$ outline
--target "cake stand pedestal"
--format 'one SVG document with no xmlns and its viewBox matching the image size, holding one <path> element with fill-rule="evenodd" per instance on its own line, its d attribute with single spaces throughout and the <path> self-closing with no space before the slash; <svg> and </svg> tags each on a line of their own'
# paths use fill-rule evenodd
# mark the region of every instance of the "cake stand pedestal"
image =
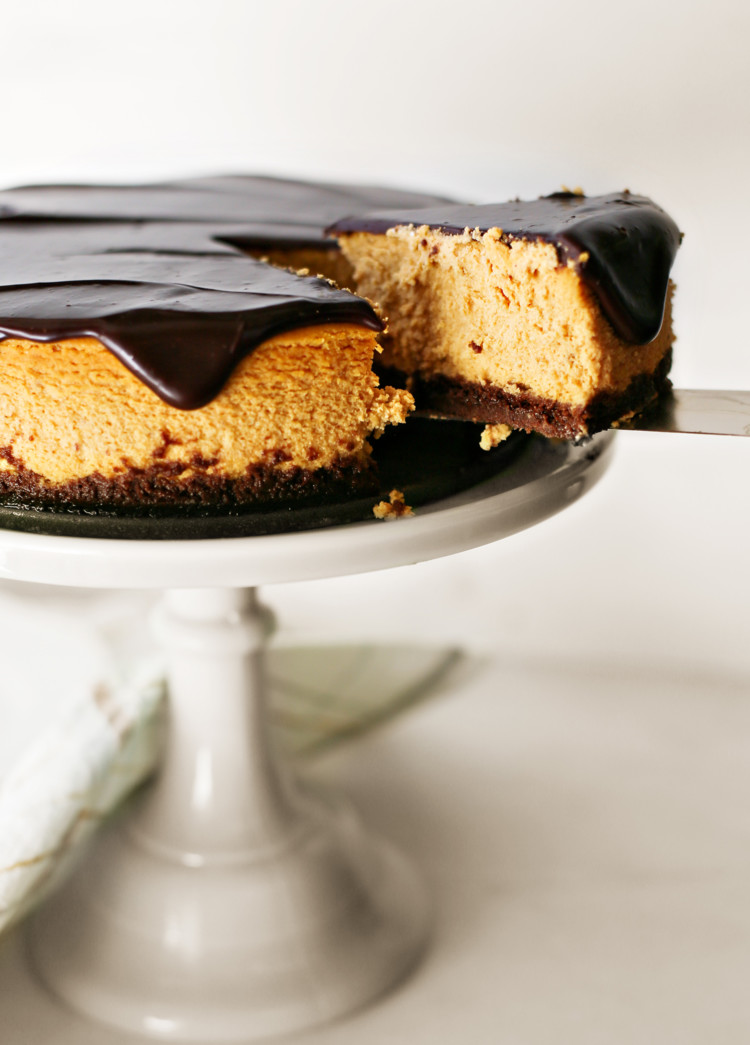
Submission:
<svg viewBox="0 0 750 1045">
<path fill-rule="evenodd" d="M 255 595 L 257 584 L 335 576 L 416 562 L 489 543 L 536 523 L 574 501 L 599 478 L 611 458 L 612 436 L 604 434 L 581 447 L 536 440 L 493 477 L 393 523 L 365 522 L 301 532 L 205 540 L 118 540 L 0 531 L 0 576 L 19 580 L 93 587 L 165 588 L 154 625 L 167 654 L 170 710 L 163 762 L 154 784 L 96 839 L 85 861 L 30 922 L 31 962 L 50 989 L 74 1008 L 114 1027 L 164 1040 L 218 1042 L 247 1041 L 301 1030 L 353 1011 L 397 984 L 417 962 L 429 932 L 428 906 L 421 883 L 408 861 L 387 843 L 366 833 L 346 804 L 301 785 L 275 755 L 266 717 L 263 652 L 273 622 Z"/>
<path fill-rule="evenodd" d="M 106 833 L 72 881 L 31 924 L 32 954 L 37 970 L 53 991 L 76 1007 L 116 1026 L 183 1041 L 240 1041 L 304 1028 L 358 1007 L 399 980 L 414 963 L 424 943 L 427 916 L 423 893 L 408 863 L 383 842 L 365 835 L 348 807 L 300 788 L 275 756 L 268 731 L 261 655 L 272 622 L 252 589 L 176 589 L 167 592 L 157 612 L 156 627 L 168 655 L 171 722 L 163 766 L 153 787 L 122 822 Z"/>
</svg>

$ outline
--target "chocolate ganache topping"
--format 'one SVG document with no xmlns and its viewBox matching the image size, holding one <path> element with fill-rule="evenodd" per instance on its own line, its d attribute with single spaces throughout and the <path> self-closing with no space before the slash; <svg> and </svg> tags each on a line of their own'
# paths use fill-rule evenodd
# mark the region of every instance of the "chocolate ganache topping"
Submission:
<svg viewBox="0 0 750 1045">
<path fill-rule="evenodd" d="M 554 245 L 562 263 L 571 263 L 596 296 L 616 333 L 625 341 L 643 345 L 656 337 L 663 321 L 670 271 L 682 236 L 673 220 L 650 199 L 625 192 L 588 198 L 568 191 L 534 200 L 482 205 L 455 204 L 377 211 L 340 220 L 328 229 L 331 234 L 361 231 L 382 234 L 397 226 L 427 226 L 453 236 L 470 230 L 482 233 L 496 228 L 501 231 L 503 240 L 510 245 L 517 240 L 542 240 Z"/>
<path fill-rule="evenodd" d="M 406 207 L 442 203 L 440 198 L 392 189 L 307 183 L 262 177 L 240 176 L 199 179 L 148 186 L 41 186 L 0 191 L 0 336 L 49 341 L 76 336 L 95 336 L 149 387 L 171 405 L 184 409 L 200 408 L 217 394 L 240 359 L 274 334 L 309 325 L 345 322 L 380 331 L 382 324 L 369 303 L 321 278 L 299 276 L 246 256 L 242 248 L 336 247 L 324 228 L 342 214 L 379 207 Z"/>
<path fill-rule="evenodd" d="M 48 221 L 91 221 L 124 222 L 143 221 L 233 226 L 233 242 L 250 246 L 311 246 L 336 249 L 336 241 L 325 233 L 326 228 L 341 217 L 375 209 L 421 207 L 453 202 L 439 196 L 384 187 L 322 183 L 249 175 L 189 179 L 149 185 L 98 186 L 92 185 L 48 185 L 21 187 L 0 192 L 0 219 Z"/>
</svg>

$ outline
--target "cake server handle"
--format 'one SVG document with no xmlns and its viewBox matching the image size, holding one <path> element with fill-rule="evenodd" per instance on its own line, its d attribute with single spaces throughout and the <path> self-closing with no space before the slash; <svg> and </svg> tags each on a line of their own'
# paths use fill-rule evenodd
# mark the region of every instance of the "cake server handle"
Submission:
<svg viewBox="0 0 750 1045">
<path fill-rule="evenodd" d="M 722 391 L 714 390 L 674 389 L 641 415 L 621 424 L 619 428 L 628 430 L 750 436 L 750 391 Z"/>
</svg>

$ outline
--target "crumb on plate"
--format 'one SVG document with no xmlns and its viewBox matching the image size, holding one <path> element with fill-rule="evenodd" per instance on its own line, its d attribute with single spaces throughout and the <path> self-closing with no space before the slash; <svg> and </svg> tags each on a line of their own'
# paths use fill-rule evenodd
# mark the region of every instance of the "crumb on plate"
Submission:
<svg viewBox="0 0 750 1045">
<path fill-rule="evenodd" d="M 509 425 L 502 423 L 485 425 L 480 438 L 480 447 L 484 450 L 490 450 L 506 440 L 512 434 L 512 429 Z"/>
<path fill-rule="evenodd" d="M 373 513 L 377 519 L 391 519 L 413 515 L 413 509 L 405 503 L 405 498 L 403 492 L 394 488 L 390 493 L 389 497 L 389 501 L 382 501 L 373 507 Z"/>
</svg>

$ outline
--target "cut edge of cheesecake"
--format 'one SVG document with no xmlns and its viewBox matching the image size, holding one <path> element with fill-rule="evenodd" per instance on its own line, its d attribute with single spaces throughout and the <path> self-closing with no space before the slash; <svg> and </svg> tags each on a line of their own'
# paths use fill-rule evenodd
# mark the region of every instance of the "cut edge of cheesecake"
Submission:
<svg viewBox="0 0 750 1045">
<path fill-rule="evenodd" d="M 0 342 L 0 429 L 5 435 L 0 451 L 0 493 L 4 501 L 47 506 L 147 510 L 157 507 L 231 508 L 303 501 L 312 503 L 378 491 L 369 438 L 378 436 L 387 425 L 402 423 L 414 405 L 409 392 L 381 386 L 371 364 L 378 346 L 375 332 L 357 325 L 331 323 L 294 329 L 268 339 L 238 363 L 223 389 L 208 405 L 190 411 L 171 406 L 153 392 L 95 337 L 77 337 L 48 343 L 10 337 Z"/>
</svg>

